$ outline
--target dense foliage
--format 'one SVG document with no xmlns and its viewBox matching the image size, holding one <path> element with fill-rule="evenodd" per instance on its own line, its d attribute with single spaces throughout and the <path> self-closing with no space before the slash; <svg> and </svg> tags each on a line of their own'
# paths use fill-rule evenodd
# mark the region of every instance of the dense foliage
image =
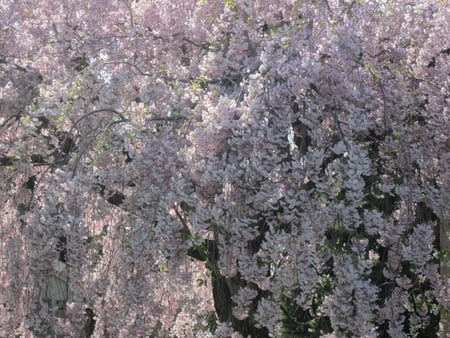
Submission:
<svg viewBox="0 0 450 338">
<path fill-rule="evenodd" d="M 450 279 L 440 273 L 439 262 L 447 255 L 441 242 L 444 220 L 449 218 L 450 141 L 449 136 L 450 7 L 447 1 L 245 0 L 164 1 L 100 0 L 0 0 L 0 187 L 2 210 L 0 225 L 0 335 L 127 337 L 149 336 L 168 337 L 435 337 L 443 310 L 450 306 Z"/>
</svg>

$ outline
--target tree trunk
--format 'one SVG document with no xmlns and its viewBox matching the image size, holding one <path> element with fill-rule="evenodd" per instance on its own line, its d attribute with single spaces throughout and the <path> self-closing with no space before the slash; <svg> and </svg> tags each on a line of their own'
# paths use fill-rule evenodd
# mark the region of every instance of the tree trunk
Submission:
<svg viewBox="0 0 450 338">
<path fill-rule="evenodd" d="M 243 335 L 243 337 L 262 338 L 270 337 L 268 331 L 265 327 L 259 328 L 255 326 L 255 322 L 252 317 L 256 310 L 259 300 L 265 293 L 254 285 L 258 292 L 258 296 L 255 299 L 249 312 L 249 317 L 243 320 L 239 320 L 232 315 L 234 305 L 232 298 L 240 288 L 244 287 L 248 284 L 238 276 L 228 278 L 221 275 L 217 263 L 219 255 L 217 246 L 215 240 L 204 239 L 201 247 L 193 247 L 188 251 L 188 255 L 193 258 L 201 261 L 206 262 L 206 266 L 211 272 L 211 280 L 214 304 L 215 309 L 218 320 L 222 322 L 228 322 L 232 324 L 233 329 Z"/>
<path fill-rule="evenodd" d="M 264 292 L 258 289 L 258 295 L 254 301 L 249 312 L 249 316 L 243 320 L 239 320 L 233 316 L 232 312 L 234 305 L 231 297 L 241 288 L 245 286 L 246 282 L 238 277 L 227 278 L 219 274 L 218 270 L 213 270 L 211 275 L 213 291 L 214 305 L 218 319 L 222 322 L 230 322 L 234 330 L 240 333 L 243 337 L 262 338 L 269 337 L 269 331 L 264 327 L 256 327 L 255 322 L 252 318 L 257 308 L 258 302 Z"/>
</svg>

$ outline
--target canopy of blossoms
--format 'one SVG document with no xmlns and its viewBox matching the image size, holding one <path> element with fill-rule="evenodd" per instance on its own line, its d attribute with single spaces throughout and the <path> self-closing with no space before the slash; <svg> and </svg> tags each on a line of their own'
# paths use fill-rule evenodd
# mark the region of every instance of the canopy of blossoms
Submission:
<svg viewBox="0 0 450 338">
<path fill-rule="evenodd" d="M 140 0 L 0 0 L 0 261 L 0 336 L 194 337 L 435 337 L 440 325 L 442 336 L 450 302 L 450 274 L 448 266 L 450 199 L 450 80 L 450 7 L 447 1 L 247 0 Z"/>
</svg>

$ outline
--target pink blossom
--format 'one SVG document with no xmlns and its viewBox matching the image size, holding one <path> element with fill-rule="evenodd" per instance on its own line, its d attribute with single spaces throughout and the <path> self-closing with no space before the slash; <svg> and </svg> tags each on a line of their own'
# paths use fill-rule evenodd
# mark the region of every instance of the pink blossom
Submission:
<svg viewBox="0 0 450 338">
<path fill-rule="evenodd" d="M 230 337 L 305 335 L 332 337 L 418 336 L 444 330 L 445 308 L 449 303 L 445 226 L 449 218 L 449 87 L 448 8 L 433 1 L 294 1 L 290 0 L 176 1 L 60 1 L 0 0 L 0 245 L 0 336 L 137 336 Z"/>
</svg>

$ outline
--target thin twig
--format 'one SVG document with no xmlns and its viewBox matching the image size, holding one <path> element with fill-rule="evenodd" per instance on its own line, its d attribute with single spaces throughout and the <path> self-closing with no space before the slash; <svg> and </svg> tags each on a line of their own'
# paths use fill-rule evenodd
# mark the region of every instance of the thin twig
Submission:
<svg viewBox="0 0 450 338">
<path fill-rule="evenodd" d="M 187 120 L 191 119 L 194 116 L 192 115 L 178 115 L 174 116 L 169 116 L 155 117 L 148 119 L 151 121 L 172 121 Z"/>
</svg>

